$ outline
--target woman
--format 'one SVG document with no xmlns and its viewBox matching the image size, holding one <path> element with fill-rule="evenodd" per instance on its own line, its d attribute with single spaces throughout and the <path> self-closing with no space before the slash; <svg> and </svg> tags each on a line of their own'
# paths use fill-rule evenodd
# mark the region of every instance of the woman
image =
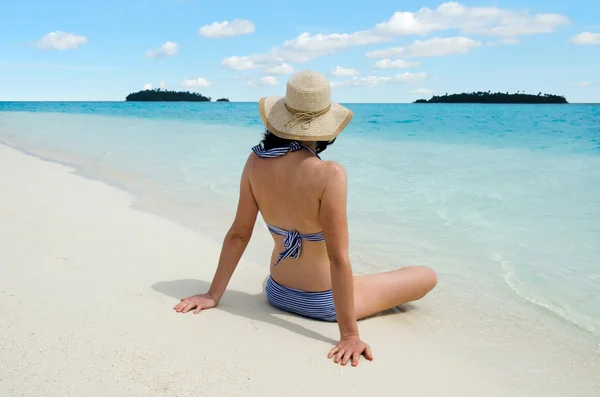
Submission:
<svg viewBox="0 0 600 397">
<path fill-rule="evenodd" d="M 254 147 L 245 165 L 241 178 L 239 202 L 235 219 L 224 240 L 217 269 L 208 292 L 182 299 L 174 310 L 185 313 L 195 309 L 194 313 L 217 306 L 238 263 L 251 237 L 258 211 L 262 214 L 274 239 L 269 279 L 266 288 L 266 297 L 273 307 L 304 316 L 327 321 L 337 321 L 340 332 L 340 341 L 327 356 L 344 365 L 350 360 L 355 367 L 361 355 L 372 361 L 371 349 L 359 337 L 357 320 L 423 297 L 436 285 L 435 272 L 425 267 L 407 267 L 391 272 L 365 276 L 353 276 L 348 251 L 348 231 L 346 214 L 347 184 L 346 173 L 342 166 L 334 162 L 320 160 L 318 154 L 327 148 L 352 119 L 352 111 L 330 101 L 330 83 L 324 75 L 313 71 L 303 71 L 292 76 L 287 84 L 286 97 L 266 97 L 259 101 L 260 115 L 267 130 L 260 145 Z"/>
</svg>

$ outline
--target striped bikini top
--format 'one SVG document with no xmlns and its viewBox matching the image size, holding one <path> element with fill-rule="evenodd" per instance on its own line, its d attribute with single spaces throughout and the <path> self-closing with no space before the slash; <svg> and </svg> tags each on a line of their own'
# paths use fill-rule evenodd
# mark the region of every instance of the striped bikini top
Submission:
<svg viewBox="0 0 600 397">
<path fill-rule="evenodd" d="M 325 240 L 323 232 L 305 234 L 301 234 L 294 230 L 290 231 L 267 224 L 269 231 L 274 234 L 279 235 L 284 237 L 284 251 L 280 252 L 277 262 L 273 265 L 276 266 L 283 260 L 289 257 L 296 259 L 300 256 L 302 245 L 302 240 L 314 242 L 324 242 Z M 262 158 L 273 158 L 280 157 L 288 153 L 303 149 L 308 150 L 320 159 L 317 153 L 310 148 L 296 141 L 292 141 L 289 146 L 279 147 L 266 150 L 259 145 L 252 148 L 252 151 L 258 156 Z"/>
</svg>

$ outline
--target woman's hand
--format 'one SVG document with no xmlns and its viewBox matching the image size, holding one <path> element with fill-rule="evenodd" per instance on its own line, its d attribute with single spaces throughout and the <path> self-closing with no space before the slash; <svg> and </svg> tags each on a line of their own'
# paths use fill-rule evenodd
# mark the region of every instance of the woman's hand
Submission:
<svg viewBox="0 0 600 397">
<path fill-rule="evenodd" d="M 194 314 L 198 314 L 201 310 L 213 308 L 217 306 L 217 302 L 210 293 L 205 293 L 181 299 L 181 302 L 174 307 L 174 310 L 181 313 L 186 313 L 191 310 L 195 309 Z"/>
<path fill-rule="evenodd" d="M 370 347 L 357 336 L 343 337 L 338 344 L 332 349 L 328 355 L 328 358 L 334 358 L 334 363 L 341 363 L 341 365 L 346 365 L 351 358 L 353 367 L 358 365 L 360 356 L 363 355 L 370 361 L 374 360 L 372 354 Z"/>
</svg>

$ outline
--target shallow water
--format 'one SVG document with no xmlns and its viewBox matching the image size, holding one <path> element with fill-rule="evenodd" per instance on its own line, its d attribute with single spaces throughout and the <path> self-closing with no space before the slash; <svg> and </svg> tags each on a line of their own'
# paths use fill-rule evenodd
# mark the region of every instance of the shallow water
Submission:
<svg viewBox="0 0 600 397">
<path fill-rule="evenodd" d="M 585 346 L 596 346 L 600 332 L 600 105 L 354 105 L 348 105 L 356 113 L 352 123 L 322 157 L 340 162 L 347 168 L 349 177 L 349 214 L 352 262 L 358 272 L 389 269 L 408 264 L 428 264 L 440 274 L 440 300 L 453 298 L 453 311 L 468 316 L 478 312 L 480 327 L 507 327 L 534 343 L 541 327 L 552 327 L 550 332 Z M 239 175 L 250 148 L 259 141 L 262 130 L 255 104 L 93 103 L 0 103 L 0 140 L 33 153 L 78 165 L 85 174 L 115 183 L 133 191 L 155 209 L 220 241 L 235 210 Z M 452 324 L 451 314 L 441 315 L 434 307 L 429 313 L 437 320 Z"/>
</svg>

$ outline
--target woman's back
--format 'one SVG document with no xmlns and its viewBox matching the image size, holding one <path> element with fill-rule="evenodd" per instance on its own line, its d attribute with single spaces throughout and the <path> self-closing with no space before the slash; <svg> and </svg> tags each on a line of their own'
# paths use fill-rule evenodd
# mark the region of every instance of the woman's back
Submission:
<svg viewBox="0 0 600 397">
<path fill-rule="evenodd" d="M 261 158 L 254 154 L 249 161 L 249 178 L 252 192 L 265 222 L 273 227 L 289 231 L 295 231 L 302 235 L 320 233 L 322 229 L 320 214 L 321 198 L 326 185 L 326 175 L 331 163 L 322 161 L 312 152 L 312 148 L 306 147 L 275 158 Z M 285 237 L 272 232 L 275 244 L 271 259 L 271 274 L 274 279 L 290 287 L 310 291 L 323 291 L 331 288 L 329 264 L 325 243 L 301 240 L 301 254 L 296 259 L 290 258 L 284 259 L 275 266 L 281 252 L 285 250 L 284 243 Z"/>
</svg>

